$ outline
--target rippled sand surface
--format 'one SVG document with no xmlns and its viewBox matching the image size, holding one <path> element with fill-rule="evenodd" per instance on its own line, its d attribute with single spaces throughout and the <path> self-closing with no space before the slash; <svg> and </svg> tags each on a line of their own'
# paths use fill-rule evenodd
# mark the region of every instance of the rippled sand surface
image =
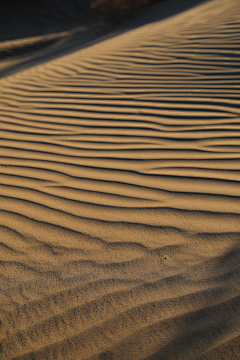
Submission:
<svg viewBox="0 0 240 360">
<path fill-rule="evenodd" d="M 166 360 L 203 360 L 240 359 L 240 76 L 240 2 L 236 0 L 212 0 L 175 16 L 136 29 L 59 58 L 0 79 L 0 126 L 1 130 L 0 185 L 0 207 L 1 359 Z"/>
</svg>

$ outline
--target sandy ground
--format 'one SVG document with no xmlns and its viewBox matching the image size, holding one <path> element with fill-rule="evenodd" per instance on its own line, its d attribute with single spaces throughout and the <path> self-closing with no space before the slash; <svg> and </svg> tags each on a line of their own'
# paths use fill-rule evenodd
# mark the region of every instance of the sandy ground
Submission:
<svg viewBox="0 0 240 360">
<path fill-rule="evenodd" d="M 111 34 L 94 42 L 92 35 L 80 41 L 78 32 L 69 38 L 69 32 L 55 33 L 60 45 L 49 47 L 28 58 L 17 60 L 17 68 L 12 58 L 2 66 L 0 85 L 0 253 L 1 311 L 0 330 L 0 359 L 145 360 L 229 360 L 240 359 L 240 66 L 240 2 L 236 0 L 212 0 L 170 16 L 156 18 L 141 25 L 124 25 L 115 36 Z M 18 42 L 17 47 L 39 42 L 37 38 Z M 1 43 L 2 50 L 14 46 Z"/>
</svg>

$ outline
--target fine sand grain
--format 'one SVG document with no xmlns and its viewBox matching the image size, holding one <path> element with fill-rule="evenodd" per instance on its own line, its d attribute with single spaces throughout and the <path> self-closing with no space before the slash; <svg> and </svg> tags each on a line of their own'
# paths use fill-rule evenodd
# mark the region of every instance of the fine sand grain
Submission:
<svg viewBox="0 0 240 360">
<path fill-rule="evenodd" d="M 145 360 L 240 360 L 240 90 L 240 0 L 211 0 L 174 16 L 145 25 L 85 48 L 1 78 L 0 83 L 0 125 L 1 129 L 0 186 L 0 278 L 1 286 L 0 359 Z"/>
</svg>

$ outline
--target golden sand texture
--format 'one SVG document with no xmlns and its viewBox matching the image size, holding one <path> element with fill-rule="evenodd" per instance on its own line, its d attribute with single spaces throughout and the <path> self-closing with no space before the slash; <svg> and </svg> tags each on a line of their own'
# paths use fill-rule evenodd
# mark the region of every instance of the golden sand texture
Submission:
<svg viewBox="0 0 240 360">
<path fill-rule="evenodd" d="M 211 0 L 180 14 L 139 28 L 59 58 L 0 79 L 0 126 L 1 130 L 0 185 L 0 268 L 1 294 L 0 349 L 1 359 L 143 360 L 229 360 L 240 359 L 240 79 L 240 2 L 236 0 Z"/>
</svg>

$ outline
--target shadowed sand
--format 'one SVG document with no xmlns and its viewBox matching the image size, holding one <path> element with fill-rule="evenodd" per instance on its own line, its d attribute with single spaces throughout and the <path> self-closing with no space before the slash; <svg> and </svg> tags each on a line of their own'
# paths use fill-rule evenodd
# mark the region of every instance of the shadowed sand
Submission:
<svg viewBox="0 0 240 360">
<path fill-rule="evenodd" d="M 1 130 L 0 185 L 0 271 L 1 291 L 0 350 L 2 359 L 166 360 L 203 360 L 240 359 L 240 91 L 240 4 L 238 0 L 211 0 L 176 15 L 139 27 L 71 53 L 33 66 L 0 79 L 0 126 Z"/>
</svg>

